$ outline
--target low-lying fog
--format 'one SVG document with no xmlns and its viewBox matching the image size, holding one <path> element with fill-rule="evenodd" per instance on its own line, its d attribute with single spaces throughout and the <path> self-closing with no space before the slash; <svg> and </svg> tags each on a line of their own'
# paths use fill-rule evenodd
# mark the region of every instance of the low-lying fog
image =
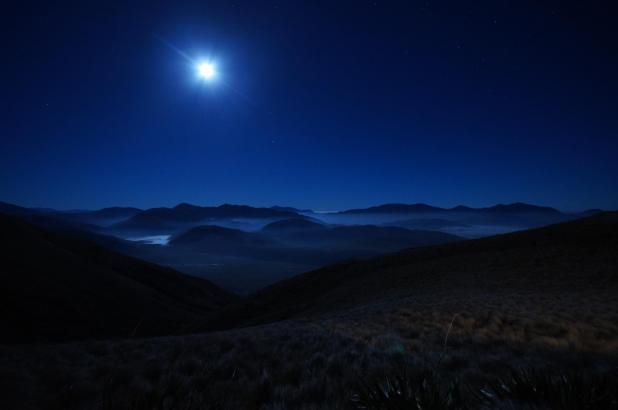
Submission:
<svg viewBox="0 0 618 410">
<path fill-rule="evenodd" d="M 152 235 L 137 237 L 130 237 L 122 238 L 129 241 L 142 243 L 149 245 L 167 245 L 171 236 L 171 235 L 164 234 L 162 235 Z"/>
<path fill-rule="evenodd" d="M 274 231 L 263 228 L 278 219 L 222 218 L 204 220 L 194 224 L 181 223 L 170 229 L 158 232 L 156 228 L 140 231 L 110 231 L 114 235 L 139 245 L 127 251 L 137 257 L 171 267 L 185 273 L 206 278 L 227 289 L 240 294 L 250 293 L 281 279 L 339 261 L 351 258 L 363 258 L 407 248 L 447 242 L 458 239 L 445 234 L 455 235 L 461 238 L 475 238 L 509 232 L 526 228 L 511 225 L 497 224 L 476 224 L 472 221 L 454 218 L 445 219 L 443 215 L 347 215 L 335 213 L 301 213 L 294 221 L 303 219 L 312 223 L 309 228 L 291 226 L 282 231 Z M 190 243 L 179 243 L 177 239 L 195 227 L 205 225 L 226 228 L 230 230 L 208 229 Z M 405 228 L 410 231 L 390 230 L 394 228 Z M 434 237 L 441 234 L 445 237 Z"/>
<path fill-rule="evenodd" d="M 446 220 L 443 215 L 429 213 L 412 217 L 408 214 L 347 215 L 334 212 L 322 212 L 318 213 L 305 213 L 304 216 L 329 224 L 342 225 L 365 225 L 394 226 L 409 229 L 427 230 L 444 232 L 470 239 L 517 231 L 526 229 L 531 225 L 522 220 L 519 224 L 506 225 L 501 223 L 489 224 L 479 218 L 478 222 L 466 214 L 451 214 Z"/>
</svg>

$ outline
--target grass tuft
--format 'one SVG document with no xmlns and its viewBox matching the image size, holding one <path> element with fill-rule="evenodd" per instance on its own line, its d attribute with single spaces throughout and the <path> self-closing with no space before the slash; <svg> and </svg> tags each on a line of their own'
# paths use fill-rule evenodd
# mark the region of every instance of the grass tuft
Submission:
<svg viewBox="0 0 618 410">
<path fill-rule="evenodd" d="M 490 382 L 487 389 L 480 390 L 479 398 L 490 407 L 496 407 L 507 404 L 512 405 L 524 404 L 529 408 L 537 409 L 584 410 L 591 410 L 618 409 L 618 380 L 615 375 L 607 374 L 587 374 L 577 371 L 559 373 L 545 370 L 523 369 L 513 370 L 507 377 L 498 378 Z"/>
<path fill-rule="evenodd" d="M 362 380 L 358 383 L 357 392 L 352 397 L 352 401 L 356 409 L 379 410 L 463 410 L 468 408 L 463 401 L 457 381 L 445 381 L 436 373 L 432 371 L 425 371 L 415 374 L 409 371 L 403 370 L 389 376 L 382 377 L 370 382 Z"/>
</svg>

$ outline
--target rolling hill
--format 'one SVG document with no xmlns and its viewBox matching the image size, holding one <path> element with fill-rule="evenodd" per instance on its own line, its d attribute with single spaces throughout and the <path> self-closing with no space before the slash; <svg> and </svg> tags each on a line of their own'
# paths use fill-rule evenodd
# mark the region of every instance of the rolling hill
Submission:
<svg viewBox="0 0 618 410">
<path fill-rule="evenodd" d="M 0 312 L 3 325 L 0 335 L 0 343 L 10 343 L 171 334 L 198 320 L 215 310 L 234 301 L 234 297 L 205 280 L 187 276 L 178 272 L 107 250 L 82 237 L 43 230 L 15 217 L 0 214 L 0 224 L 3 240 L 0 297 L 2 308 Z"/>
<path fill-rule="evenodd" d="M 0 213 L 9 215 L 52 218 L 58 221 L 62 220 L 73 224 L 80 224 L 84 227 L 89 227 L 89 229 L 99 229 L 99 225 L 103 226 L 122 221 L 142 212 L 142 210 L 134 207 L 111 207 L 94 210 L 84 210 L 64 211 L 46 208 L 28 208 L 4 202 L 0 202 Z M 33 223 L 37 224 L 37 220 L 33 220 Z"/>
<path fill-rule="evenodd" d="M 454 235 L 440 232 L 421 230 L 413 230 L 397 227 L 368 225 L 338 226 L 331 226 L 304 219 L 297 218 L 273 222 L 265 226 L 260 232 L 281 240 L 285 243 L 301 246 L 328 249 L 365 251 L 369 255 L 381 252 L 398 250 L 409 247 L 426 246 L 456 241 L 462 239 Z"/>
<path fill-rule="evenodd" d="M 293 218 L 273 222 L 258 231 L 251 232 L 213 225 L 198 226 L 172 236 L 167 246 L 146 249 L 138 247 L 133 255 L 156 263 L 168 265 L 188 274 L 204 277 L 227 289 L 243 294 L 248 294 L 284 278 L 326 265 L 353 258 L 366 258 L 379 255 L 384 252 L 393 251 L 415 246 L 424 246 L 461 240 L 458 237 L 440 232 L 416 231 L 399 228 L 371 226 L 329 226 L 300 218 Z"/>
<path fill-rule="evenodd" d="M 434 218 L 413 218 L 411 219 L 396 220 L 385 224 L 387 226 L 396 226 L 403 227 L 409 229 L 439 230 L 443 229 L 452 228 L 464 228 L 469 226 L 464 223 L 446 219 Z"/>
<path fill-rule="evenodd" d="M 589 218 L 514 234 L 408 250 L 368 260 L 343 263 L 319 269 L 276 284 L 243 301 L 222 305 L 222 310 L 192 316 L 184 330 L 199 333 L 157 338 L 124 339 L 73 343 L 0 346 L 0 377 L 5 383 L 2 398 L 5 408 L 78 408 L 153 409 L 164 403 L 171 408 L 199 409 L 215 403 L 230 409 L 318 408 L 331 409 L 351 408 L 350 402 L 368 390 L 385 389 L 377 402 L 371 397 L 357 403 L 356 408 L 381 408 L 402 407 L 486 409 L 490 408 L 615 409 L 618 338 L 618 213 L 606 213 Z M 27 261 L 28 266 L 75 266 L 75 258 L 91 265 L 94 255 L 53 235 L 43 234 L 35 228 L 3 224 L 3 232 L 28 236 L 27 248 L 44 262 Z M 112 323 L 125 316 L 121 309 L 132 311 L 124 290 L 110 302 L 106 315 L 92 315 L 93 327 L 98 319 Z M 89 307 L 80 285 L 59 294 L 74 307 L 68 318 Z M 118 293 L 90 269 L 85 271 L 98 285 L 90 290 L 95 303 L 100 303 L 99 285 Z M 157 317 L 172 313 L 165 297 L 153 306 Z M 108 274 L 119 265 L 102 256 L 94 259 Z M 47 291 L 58 293 L 56 284 L 30 275 L 31 282 L 42 280 Z M 210 226 L 205 232 L 236 235 Z M 137 290 L 138 302 L 154 305 Z M 39 330 L 47 332 L 50 326 L 38 319 Z M 2 318 L 8 329 L 22 329 Z M 177 286 L 181 295 L 195 290 Z M 137 273 L 143 270 L 132 268 L 122 274 Z M 121 278 L 119 288 L 126 289 L 127 282 Z M 206 320 L 193 327 L 189 326 L 201 318 Z M 25 289 L 37 289 L 30 281 Z M 92 331 L 81 323 L 78 329 Z M 185 311 L 177 316 L 186 321 Z"/>
<path fill-rule="evenodd" d="M 425 246 L 456 241 L 462 239 L 456 236 L 439 232 L 411 230 L 395 227 L 365 226 L 327 226 L 298 218 L 273 222 L 255 233 L 213 225 L 206 225 L 195 227 L 174 236 L 169 241 L 169 247 L 191 249 L 208 254 L 236 255 L 267 260 L 294 260 L 312 264 L 323 264 L 353 257 L 364 257 L 373 256 L 386 251 L 393 251 L 409 247 Z"/>
<path fill-rule="evenodd" d="M 446 209 L 425 204 L 419 203 L 415 204 L 385 204 L 367 208 L 351 209 L 339 212 L 341 214 L 398 214 L 421 213 L 429 213 L 446 211 Z"/>
<path fill-rule="evenodd" d="M 124 221 L 116 224 L 111 228 L 119 230 L 173 230 L 180 227 L 194 226 L 204 221 L 222 219 L 283 219 L 297 216 L 297 214 L 289 211 L 270 208 L 259 208 L 242 205 L 234 205 L 226 204 L 216 207 L 204 207 L 183 203 L 171 208 L 151 208 L 138 213 Z"/>
<path fill-rule="evenodd" d="M 69 212 L 59 211 L 55 212 L 55 215 L 66 219 L 78 222 L 97 225 L 106 226 L 123 221 L 134 216 L 142 211 L 141 209 L 132 207 L 109 207 L 92 211 L 88 210 L 84 211 L 77 211 Z"/>
<path fill-rule="evenodd" d="M 478 296 L 484 301 L 495 299 L 498 307 L 502 296 L 527 293 L 529 301 L 537 297 L 541 300 L 549 295 L 583 300 L 590 294 L 611 299 L 618 293 L 618 212 L 600 214 L 592 217 L 522 232 L 404 251 L 369 260 L 339 264 L 312 271 L 278 283 L 263 290 L 240 306 L 229 310 L 218 319 L 216 326 L 225 326 L 232 324 L 251 324 L 293 318 L 330 314 L 387 302 L 391 304 L 406 301 L 430 300 L 434 303 L 447 300 L 455 304 L 472 300 Z"/>
<path fill-rule="evenodd" d="M 302 230 L 316 230 L 327 229 L 324 225 L 310 220 L 305 218 L 295 218 L 291 219 L 287 219 L 273 222 L 268 224 L 262 228 L 263 233 L 264 232 L 277 234 L 278 233 L 292 232 Z"/>
<path fill-rule="evenodd" d="M 214 253 L 221 252 L 239 252 L 243 249 L 250 248 L 260 248 L 272 245 L 272 241 L 267 237 L 257 233 L 250 232 L 213 225 L 202 225 L 172 237 L 169 242 L 169 246 L 179 246 L 192 248 Z"/>
</svg>

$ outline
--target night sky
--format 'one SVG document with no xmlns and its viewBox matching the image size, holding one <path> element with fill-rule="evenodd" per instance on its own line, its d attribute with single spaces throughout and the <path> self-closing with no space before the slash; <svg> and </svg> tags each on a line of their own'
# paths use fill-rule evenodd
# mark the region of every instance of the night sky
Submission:
<svg viewBox="0 0 618 410">
<path fill-rule="evenodd" d="M 237 203 L 261 206 L 278 204 L 329 210 L 396 202 L 424 202 L 441 206 L 464 204 L 475 206 L 521 201 L 573 210 L 618 207 L 618 47 L 615 10 L 609 9 L 610 2 L 446 1 L 358 2 L 245 1 L 158 2 L 49 2 L 3 5 L 2 18 L 0 200 L 27 206 L 94 208 L 113 205 L 168 206 L 183 202 L 210 205 Z M 192 60 L 210 59 L 218 70 L 214 82 L 198 80 Z"/>
</svg>

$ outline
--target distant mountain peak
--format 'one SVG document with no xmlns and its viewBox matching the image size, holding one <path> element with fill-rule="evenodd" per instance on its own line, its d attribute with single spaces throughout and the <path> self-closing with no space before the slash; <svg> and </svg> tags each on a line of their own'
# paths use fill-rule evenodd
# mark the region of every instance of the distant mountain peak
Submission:
<svg viewBox="0 0 618 410">
<path fill-rule="evenodd" d="M 105 207 L 98 210 L 99 211 L 118 211 L 122 210 L 133 211 L 138 211 L 142 210 L 140 208 L 132 207 L 114 206 L 110 206 L 112 207 Z"/>
<path fill-rule="evenodd" d="M 521 214 L 529 213 L 562 214 L 559 210 L 549 207 L 528 204 L 521 202 L 506 204 L 498 204 L 490 207 L 482 208 L 476 208 L 460 205 L 450 209 L 433 206 L 422 203 L 405 204 L 397 203 L 392 203 L 380 205 L 362 209 L 352 209 L 340 212 L 340 214 L 402 214 L 423 213 L 472 212 L 479 212 Z"/>
<path fill-rule="evenodd" d="M 36 211 L 23 207 L 13 204 L 0 201 L 0 212 L 3 213 L 11 215 L 23 215 L 28 214 L 35 213 Z"/>
<path fill-rule="evenodd" d="M 172 209 L 178 210 L 197 209 L 202 207 L 195 205 L 184 202 L 181 202 Z"/>
<path fill-rule="evenodd" d="M 260 209 L 252 206 L 246 205 L 232 204 L 226 203 L 216 207 L 220 209 L 237 210 Z"/>
<path fill-rule="evenodd" d="M 278 211 L 288 212 L 301 213 L 313 213 L 313 210 L 309 209 L 300 209 L 292 207 L 286 206 L 272 206 L 269 208 Z"/>
<path fill-rule="evenodd" d="M 291 218 L 273 222 L 267 225 L 262 228 L 263 231 L 280 231 L 295 230 L 318 229 L 322 229 L 325 227 L 321 224 L 304 218 L 299 217 L 297 218 Z"/>
<path fill-rule="evenodd" d="M 498 204 L 484 209 L 488 211 L 499 212 L 511 212 L 515 213 L 526 212 L 532 212 L 555 213 L 561 213 L 557 209 L 549 207 L 534 205 L 521 202 L 517 202 L 509 204 Z"/>
<path fill-rule="evenodd" d="M 436 207 L 422 203 L 407 204 L 397 203 L 388 203 L 390 204 L 385 204 L 371 207 L 363 209 L 353 209 L 340 212 L 346 214 L 369 213 L 401 213 L 422 212 L 426 212 L 443 211 L 443 208 Z"/>
<path fill-rule="evenodd" d="M 209 251 L 213 251 L 217 250 L 220 252 L 224 250 L 229 251 L 229 250 L 238 251 L 239 247 L 250 244 L 258 246 L 268 243 L 267 239 L 258 234 L 241 230 L 214 225 L 200 225 L 174 236 L 170 239 L 169 244 L 173 246 L 203 246 Z"/>
<path fill-rule="evenodd" d="M 240 230 L 231 228 L 224 227 L 217 225 L 199 225 L 201 226 L 194 227 L 185 232 L 178 236 L 187 235 L 235 235 L 244 234 L 244 232 Z"/>
<path fill-rule="evenodd" d="M 458 205 L 450 209 L 452 211 L 475 211 L 473 210 L 475 209 L 468 206 L 462 205 Z"/>
</svg>

